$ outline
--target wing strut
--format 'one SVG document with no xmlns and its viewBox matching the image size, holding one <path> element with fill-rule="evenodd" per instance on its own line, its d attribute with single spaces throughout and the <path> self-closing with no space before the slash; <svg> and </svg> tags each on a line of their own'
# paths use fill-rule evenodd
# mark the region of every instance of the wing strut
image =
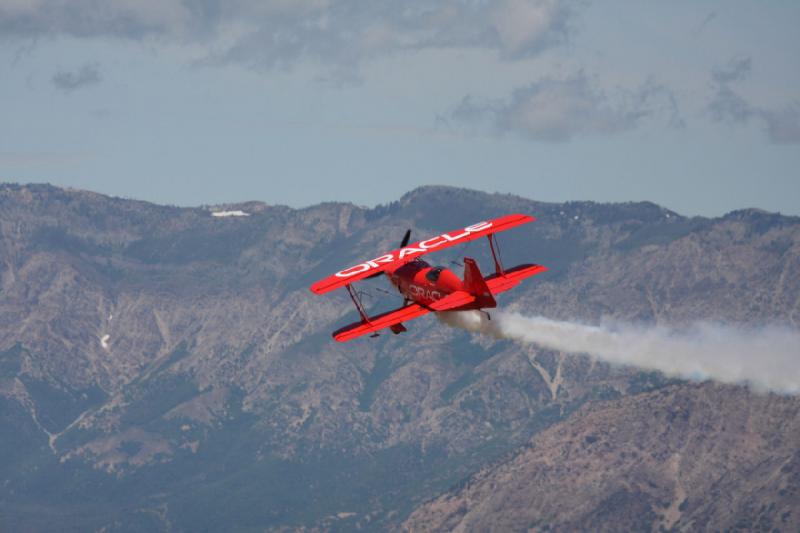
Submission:
<svg viewBox="0 0 800 533">
<path fill-rule="evenodd" d="M 496 238 L 494 233 L 490 233 L 492 234 L 487 235 L 494 261 L 497 275 L 500 276 L 506 275 L 499 257 L 499 244 L 496 245 Z M 495 247 L 497 246 L 497 252 Z"/>
<path fill-rule="evenodd" d="M 359 298 L 354 290 L 352 288 L 350 283 L 345 286 L 361 318 L 363 323 L 368 323 L 369 319 Z"/>
</svg>

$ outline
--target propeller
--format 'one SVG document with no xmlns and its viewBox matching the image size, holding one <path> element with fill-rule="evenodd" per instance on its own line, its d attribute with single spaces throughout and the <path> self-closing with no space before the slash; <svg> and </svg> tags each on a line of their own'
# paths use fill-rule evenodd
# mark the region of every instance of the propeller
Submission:
<svg viewBox="0 0 800 533">
<path fill-rule="evenodd" d="M 400 244 L 400 248 L 407 246 L 410 240 L 411 234 L 411 229 L 408 229 L 405 234 Z M 382 272 L 378 272 L 376 273 L 371 275 L 364 279 L 371 279 L 379 276 L 383 273 Z"/>
<path fill-rule="evenodd" d="M 408 229 L 405 234 L 401 242 L 400 247 L 401 248 L 407 246 L 410 240 L 411 234 L 411 229 Z"/>
</svg>

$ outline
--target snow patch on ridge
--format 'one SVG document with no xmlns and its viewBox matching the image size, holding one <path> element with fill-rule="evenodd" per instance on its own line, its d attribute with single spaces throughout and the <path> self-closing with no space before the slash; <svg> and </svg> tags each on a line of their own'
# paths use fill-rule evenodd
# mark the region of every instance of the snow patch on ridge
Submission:
<svg viewBox="0 0 800 533">
<path fill-rule="evenodd" d="M 230 211 L 218 211 L 212 212 L 212 217 L 243 217 L 250 216 L 250 214 L 240 210 L 234 210 Z"/>
</svg>

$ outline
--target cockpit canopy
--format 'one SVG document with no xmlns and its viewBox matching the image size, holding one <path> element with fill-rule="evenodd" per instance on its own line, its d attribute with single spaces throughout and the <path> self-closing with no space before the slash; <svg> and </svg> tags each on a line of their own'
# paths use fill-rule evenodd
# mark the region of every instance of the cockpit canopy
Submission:
<svg viewBox="0 0 800 533">
<path fill-rule="evenodd" d="M 430 269 L 426 274 L 426 278 L 430 281 L 434 283 L 438 281 L 442 271 L 443 271 L 445 267 L 437 266 Z"/>
</svg>

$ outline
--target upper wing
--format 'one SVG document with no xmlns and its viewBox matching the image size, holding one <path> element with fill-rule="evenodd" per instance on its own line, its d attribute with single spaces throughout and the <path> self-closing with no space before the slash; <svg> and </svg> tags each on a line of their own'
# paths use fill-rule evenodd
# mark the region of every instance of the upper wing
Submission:
<svg viewBox="0 0 800 533">
<path fill-rule="evenodd" d="M 417 304 L 413 303 L 403 307 L 369 318 L 367 322 L 359 321 L 339 329 L 333 333 L 334 339 L 340 342 L 345 342 L 366 334 L 386 328 L 396 324 L 416 318 L 429 312 L 429 310 Z"/>
<path fill-rule="evenodd" d="M 442 234 L 393 251 L 376 258 L 345 269 L 329 277 L 314 283 L 310 288 L 315 294 L 322 294 L 370 276 L 383 271 L 399 262 L 405 263 L 415 258 L 433 251 L 442 250 L 458 244 L 464 243 L 501 231 L 507 230 L 520 225 L 534 221 L 534 217 L 521 214 L 513 214 L 465 227 L 461 230 Z"/>
</svg>

